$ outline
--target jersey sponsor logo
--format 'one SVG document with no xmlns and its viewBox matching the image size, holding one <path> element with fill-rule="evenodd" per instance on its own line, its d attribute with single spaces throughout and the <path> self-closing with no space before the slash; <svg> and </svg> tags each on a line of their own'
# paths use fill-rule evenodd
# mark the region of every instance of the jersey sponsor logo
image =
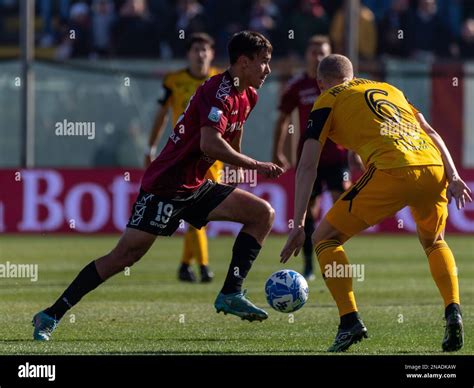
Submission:
<svg viewBox="0 0 474 388">
<path fill-rule="evenodd" d="M 226 128 L 226 132 L 232 132 L 236 130 L 239 131 L 243 128 L 243 122 L 235 122 L 231 124 L 228 124 Z"/>
<path fill-rule="evenodd" d="M 231 114 L 232 115 L 237 115 L 238 114 L 238 110 L 234 110 L 236 111 L 232 111 Z"/>
<path fill-rule="evenodd" d="M 212 107 L 209 113 L 208 118 L 210 120 L 217 123 L 219 122 L 222 116 L 223 113 L 224 112 L 216 107 Z"/>
<path fill-rule="evenodd" d="M 216 98 L 224 102 L 227 98 L 228 97 L 231 90 L 232 86 L 231 80 L 224 77 L 222 80 L 216 93 Z"/>
</svg>

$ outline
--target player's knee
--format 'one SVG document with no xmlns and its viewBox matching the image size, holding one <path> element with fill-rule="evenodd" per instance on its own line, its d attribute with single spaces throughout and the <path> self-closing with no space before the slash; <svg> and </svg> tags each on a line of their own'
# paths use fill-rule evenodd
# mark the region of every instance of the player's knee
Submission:
<svg viewBox="0 0 474 388">
<path fill-rule="evenodd" d="M 436 242 L 443 240 L 443 238 L 442 236 L 430 237 L 423 237 L 419 236 L 419 239 L 422 246 L 425 251 L 428 249 L 429 249 L 434 246 Z"/>
<path fill-rule="evenodd" d="M 265 202 L 261 209 L 259 219 L 263 226 L 264 226 L 268 229 L 271 229 L 275 219 L 275 211 L 271 205 L 267 202 Z"/>
</svg>

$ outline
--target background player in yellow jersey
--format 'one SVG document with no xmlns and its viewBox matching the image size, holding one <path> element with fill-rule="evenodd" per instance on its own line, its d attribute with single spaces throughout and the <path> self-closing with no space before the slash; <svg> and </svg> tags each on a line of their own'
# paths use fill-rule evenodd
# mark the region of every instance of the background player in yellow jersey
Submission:
<svg viewBox="0 0 474 388">
<path fill-rule="evenodd" d="M 158 110 L 149 139 L 149 147 L 145 156 L 145 168 L 149 165 L 156 152 L 156 146 L 166 126 L 169 111 L 172 111 L 173 126 L 184 111 L 191 97 L 199 86 L 207 79 L 219 73 L 218 69 L 211 66 L 214 56 L 214 40 L 207 33 L 194 33 L 189 36 L 186 44 L 188 67 L 166 75 L 163 82 L 164 96 L 158 101 L 161 106 Z M 206 232 L 206 228 L 197 229 L 189 225 L 184 237 L 184 249 L 180 267 L 178 271 L 178 278 L 183 281 L 196 282 L 196 276 L 190 265 L 195 258 L 200 266 L 201 282 L 210 282 L 214 276 L 208 266 L 208 248 Z M 218 182 L 219 171 L 223 169 L 223 163 L 217 160 L 207 173 L 207 178 Z"/>
<path fill-rule="evenodd" d="M 457 271 L 453 254 L 444 239 L 444 230 L 448 213 L 447 205 L 453 197 L 459 210 L 468 201 L 472 201 L 469 188 L 460 177 L 448 150 L 442 139 L 423 117 L 406 99 L 401 91 L 389 84 L 362 79 L 354 79 L 352 65 L 349 59 L 341 55 L 330 55 L 321 62 L 318 69 L 318 80 L 322 93 L 315 103 L 309 118 L 305 142 L 296 175 L 295 207 L 294 211 L 295 225 L 281 254 L 281 262 L 286 262 L 293 254 L 297 255 L 305 240 L 304 225 L 305 215 L 322 148 L 327 138 L 360 155 L 367 169 L 358 182 L 341 196 L 319 225 L 312 237 L 314 247 L 325 282 L 337 305 L 341 322 L 334 343 L 328 350 L 334 352 L 344 351 L 367 336 L 367 330 L 359 316 L 352 287 L 352 278 L 348 276 L 348 260 L 342 245 L 354 235 L 394 214 L 405 206 L 409 206 L 416 223 L 420 242 L 426 253 L 432 275 L 444 301 L 446 325 L 442 346 L 443 351 L 457 351 L 463 346 L 464 337 L 460 305 Z"/>
</svg>

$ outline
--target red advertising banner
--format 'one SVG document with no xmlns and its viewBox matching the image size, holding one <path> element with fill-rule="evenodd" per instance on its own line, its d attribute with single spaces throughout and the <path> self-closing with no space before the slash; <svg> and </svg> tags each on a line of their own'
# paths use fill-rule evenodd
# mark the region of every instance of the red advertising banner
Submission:
<svg viewBox="0 0 474 388">
<path fill-rule="evenodd" d="M 131 207 L 138 191 L 143 170 L 138 169 L 36 169 L 12 170 L 0 170 L 0 233 L 114 233 L 122 231 L 129 219 Z M 277 180 L 266 180 L 260 177 L 257 182 L 238 186 L 270 202 L 276 212 L 273 234 L 286 234 L 291 224 L 294 195 L 294 171 L 290 170 Z M 465 209 L 458 211 L 452 203 L 447 227 L 448 232 L 465 233 L 474 233 L 474 204 L 468 204 Z M 382 232 L 415 232 L 416 228 L 408 208 L 404 208 L 394 217 L 370 229 L 367 233 Z M 208 231 L 211 236 L 226 233 L 237 233 L 240 228 L 239 224 L 228 222 L 211 222 Z M 468 171 L 463 176 L 474 192 L 474 172 Z M 325 195 L 322 200 L 322 207 L 324 212 L 330 208 L 331 202 L 329 195 Z"/>
</svg>

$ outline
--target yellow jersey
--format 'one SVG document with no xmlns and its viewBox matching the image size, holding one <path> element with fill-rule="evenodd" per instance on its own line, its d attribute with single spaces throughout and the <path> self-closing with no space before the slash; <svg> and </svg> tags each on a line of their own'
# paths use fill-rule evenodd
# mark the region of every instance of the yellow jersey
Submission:
<svg viewBox="0 0 474 388">
<path fill-rule="evenodd" d="M 219 69 L 212 67 L 210 67 L 208 76 L 204 78 L 197 78 L 193 77 L 187 68 L 177 71 L 169 73 L 164 77 L 163 83 L 164 95 L 158 102 L 166 108 L 172 107 L 173 126 L 174 126 L 185 109 L 191 97 L 199 86 L 207 79 L 215 75 L 219 74 Z"/>
<path fill-rule="evenodd" d="M 354 79 L 345 83 L 333 87 L 323 92 L 314 103 L 308 122 L 306 138 L 313 138 L 324 144 L 327 138 L 340 145 L 359 154 L 366 166 L 372 164 L 379 169 L 385 169 L 409 166 L 432 165 L 443 165 L 441 154 L 431 139 L 422 129 L 415 116 L 417 109 L 407 101 L 402 91 L 387 83 L 363 79 Z"/>
</svg>

